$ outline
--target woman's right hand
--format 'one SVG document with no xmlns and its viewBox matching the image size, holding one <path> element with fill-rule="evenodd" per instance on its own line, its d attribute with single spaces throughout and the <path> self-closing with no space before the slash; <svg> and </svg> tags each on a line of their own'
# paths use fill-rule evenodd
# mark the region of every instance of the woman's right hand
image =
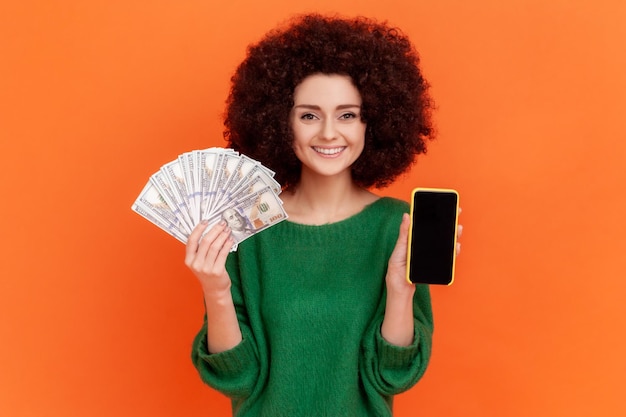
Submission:
<svg viewBox="0 0 626 417">
<path fill-rule="evenodd" d="M 214 294 L 219 294 L 230 290 L 231 281 L 225 267 L 225 262 L 234 241 L 231 235 L 231 229 L 227 226 L 226 222 L 222 220 L 203 235 L 208 225 L 207 221 L 203 221 L 195 227 L 188 239 L 186 247 L 186 252 L 185 263 L 197 278 L 202 286 L 205 295 Z"/>
<path fill-rule="evenodd" d="M 226 259 L 234 241 L 231 235 L 231 230 L 223 220 L 204 233 L 209 225 L 203 220 L 192 232 L 187 241 L 185 263 L 199 280 L 202 286 L 206 310 L 207 326 L 207 347 L 209 353 L 217 353 L 231 349 L 241 342 L 242 337 L 231 293 L 231 281 L 225 267 Z"/>
</svg>

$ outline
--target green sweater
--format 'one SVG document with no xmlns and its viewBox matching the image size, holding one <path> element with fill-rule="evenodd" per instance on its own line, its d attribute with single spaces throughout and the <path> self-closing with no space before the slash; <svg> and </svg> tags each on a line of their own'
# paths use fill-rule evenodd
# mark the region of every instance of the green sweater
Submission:
<svg viewBox="0 0 626 417">
<path fill-rule="evenodd" d="M 206 321 L 194 341 L 192 359 L 204 382 L 231 398 L 234 416 L 301 417 L 332 417 L 391 416 L 392 396 L 408 389 L 416 383 L 425 371 L 430 356 L 433 324 L 428 286 L 418 285 L 414 298 L 415 335 L 413 344 L 408 347 L 393 346 L 382 338 L 380 331 L 385 305 L 385 277 L 388 260 L 397 239 L 402 213 L 409 211 L 407 203 L 391 198 L 381 198 L 357 214 L 340 222 L 319 226 L 305 225 L 284 221 L 242 242 L 237 251 L 229 256 L 227 266 L 232 282 L 232 293 L 243 337 L 242 342 L 231 350 L 209 355 L 206 343 Z"/>
</svg>

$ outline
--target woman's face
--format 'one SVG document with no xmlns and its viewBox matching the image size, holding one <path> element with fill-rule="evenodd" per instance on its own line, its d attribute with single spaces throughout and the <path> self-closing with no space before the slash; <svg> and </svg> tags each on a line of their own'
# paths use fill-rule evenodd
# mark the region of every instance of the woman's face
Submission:
<svg viewBox="0 0 626 417">
<path fill-rule="evenodd" d="M 315 74 L 305 78 L 294 90 L 294 106 L 290 115 L 290 121 L 294 137 L 293 146 L 296 155 L 302 164 L 302 175 L 314 175 L 325 176 L 350 175 L 350 168 L 363 151 L 366 125 L 361 119 L 361 107 L 362 101 L 359 91 L 352 83 L 350 77 L 336 74 Z"/>
</svg>

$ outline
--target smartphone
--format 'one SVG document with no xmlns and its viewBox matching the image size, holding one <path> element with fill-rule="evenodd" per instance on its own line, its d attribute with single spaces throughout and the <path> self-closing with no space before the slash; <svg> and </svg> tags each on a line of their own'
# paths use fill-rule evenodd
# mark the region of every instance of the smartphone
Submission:
<svg viewBox="0 0 626 417">
<path fill-rule="evenodd" d="M 417 188 L 412 191 L 410 212 L 411 224 L 409 229 L 407 263 L 407 280 L 411 283 L 450 285 L 454 279 L 454 272 L 456 253 L 459 198 L 458 192 L 451 189 L 425 188 Z"/>
</svg>

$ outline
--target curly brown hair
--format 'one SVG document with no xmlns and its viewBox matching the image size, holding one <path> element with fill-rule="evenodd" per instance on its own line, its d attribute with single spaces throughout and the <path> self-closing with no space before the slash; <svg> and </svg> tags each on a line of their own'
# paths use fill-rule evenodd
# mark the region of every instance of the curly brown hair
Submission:
<svg viewBox="0 0 626 417">
<path fill-rule="evenodd" d="M 411 166 L 418 154 L 426 152 L 426 140 L 434 137 L 431 115 L 433 103 L 428 93 L 429 85 L 420 71 L 418 54 L 410 41 L 399 29 L 362 17 L 350 19 L 310 14 L 293 18 L 286 27 L 272 30 L 259 42 L 248 47 L 247 56 L 234 73 L 226 108 L 224 136 L 230 147 L 260 161 L 276 172 L 276 179 L 286 188 L 295 186 L 300 179 L 301 165 L 292 148 L 293 137 L 289 121 L 295 87 L 308 76 L 316 73 L 348 75 L 362 96 L 361 118 L 367 123 L 364 150 L 352 167 L 352 178 L 355 183 L 365 188 L 386 186 Z"/>
</svg>

